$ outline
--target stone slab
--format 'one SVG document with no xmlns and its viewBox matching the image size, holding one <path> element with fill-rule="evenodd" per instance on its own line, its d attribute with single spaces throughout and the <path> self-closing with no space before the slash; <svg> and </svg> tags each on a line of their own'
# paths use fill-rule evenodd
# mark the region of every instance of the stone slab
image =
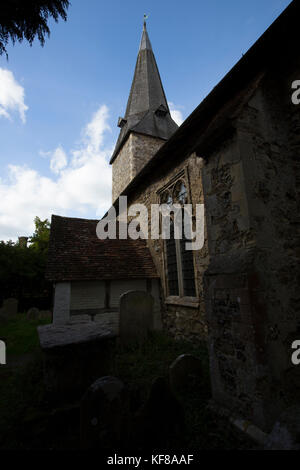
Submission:
<svg viewBox="0 0 300 470">
<path fill-rule="evenodd" d="M 41 348 L 45 350 L 53 349 L 54 348 L 82 344 L 97 340 L 113 338 L 116 336 L 109 328 L 105 329 L 101 323 L 88 321 L 86 322 L 72 323 L 61 325 L 53 325 L 55 324 L 39 326 L 38 331 Z"/>
<path fill-rule="evenodd" d="M 111 374 L 113 367 L 114 359 L 115 341 L 116 335 L 96 322 L 89 321 L 85 323 L 81 322 L 76 324 L 54 325 L 47 325 L 38 327 L 40 343 L 43 352 L 44 370 L 44 386 L 47 399 L 50 402 L 67 403 L 71 401 L 80 399 L 85 390 L 98 378 L 102 376 Z"/>
</svg>

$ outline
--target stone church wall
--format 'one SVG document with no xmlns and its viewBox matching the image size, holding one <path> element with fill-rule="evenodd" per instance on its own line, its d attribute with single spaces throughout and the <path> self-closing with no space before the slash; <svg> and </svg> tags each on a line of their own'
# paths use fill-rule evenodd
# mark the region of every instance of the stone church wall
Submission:
<svg viewBox="0 0 300 470">
<path fill-rule="evenodd" d="M 162 282 L 163 310 L 163 321 L 164 325 L 176 338 L 181 339 L 202 340 L 206 338 L 207 334 L 207 329 L 205 315 L 203 287 L 203 274 L 208 264 L 208 256 L 207 243 L 205 242 L 204 247 L 200 250 L 193 252 L 197 298 L 193 299 L 189 298 L 182 298 L 167 297 L 167 282 L 165 264 L 165 240 L 153 240 L 149 239 L 148 244 Z M 193 210 L 195 210 L 195 205 L 203 202 L 203 195 L 201 179 L 202 166 L 203 162 L 193 154 L 180 163 L 172 161 L 174 167 L 170 168 L 170 161 L 160 167 L 155 173 L 151 175 L 151 180 L 146 178 L 145 183 L 140 185 L 137 191 L 133 195 L 128 197 L 128 208 L 131 204 L 140 203 L 145 204 L 148 210 L 149 222 L 150 227 L 150 218 L 151 204 L 160 204 L 160 199 L 159 192 L 177 179 L 184 179 L 188 192 L 189 202 L 193 203 Z"/>
<path fill-rule="evenodd" d="M 114 202 L 119 195 L 128 185 L 133 178 L 158 150 L 165 141 L 161 139 L 131 132 L 129 136 L 112 165 L 112 201 Z"/>
<path fill-rule="evenodd" d="M 132 162 L 131 157 L 131 135 L 129 137 L 121 149 L 117 157 L 114 161 L 112 165 L 112 202 L 114 202 L 119 195 L 125 188 L 133 178 Z"/>
<path fill-rule="evenodd" d="M 297 278 L 299 279 L 299 260 L 296 255 L 299 242 L 295 228 L 297 224 L 297 172 L 299 176 L 299 111 L 291 102 L 291 84 L 300 74 L 300 69 L 288 72 L 287 66 L 282 66 L 280 74 L 277 68 L 269 73 L 236 122 L 237 133 L 234 138 L 212 152 L 203 170 L 204 197 L 206 205 L 208 240 L 210 263 L 205 275 L 206 306 L 208 322 L 212 388 L 215 400 L 268 432 L 282 409 L 297 403 L 300 387 L 299 369 L 291 363 L 291 343 L 300 337 L 299 322 L 299 293 Z"/>
</svg>

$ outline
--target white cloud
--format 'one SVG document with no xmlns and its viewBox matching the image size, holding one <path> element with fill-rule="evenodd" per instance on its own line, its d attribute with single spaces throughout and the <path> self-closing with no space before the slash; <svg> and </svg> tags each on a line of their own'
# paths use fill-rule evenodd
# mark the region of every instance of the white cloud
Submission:
<svg viewBox="0 0 300 470">
<path fill-rule="evenodd" d="M 176 123 L 177 123 L 179 127 L 183 122 L 184 121 L 182 113 L 174 103 L 170 102 L 168 102 L 169 107 L 171 116 Z"/>
<path fill-rule="evenodd" d="M 27 120 L 25 114 L 29 107 L 24 103 L 25 92 L 24 94 L 24 88 L 16 81 L 12 72 L 6 69 L 0 68 L 0 115 L 8 119 L 11 119 L 11 113 L 18 112 L 23 123 Z"/>
<path fill-rule="evenodd" d="M 50 168 L 54 173 L 58 174 L 61 170 L 67 166 L 67 156 L 64 150 L 60 146 L 55 149 L 51 156 L 50 163 Z"/>
<path fill-rule="evenodd" d="M 104 146 L 105 133 L 110 130 L 108 123 L 108 109 L 104 104 L 98 110 L 84 129 L 81 140 L 76 149 L 69 152 L 69 160 L 66 151 L 60 145 L 52 152 L 40 152 L 44 156 L 50 157 L 50 168 L 55 174 L 53 178 L 41 175 L 37 170 L 25 166 L 9 165 L 8 170 L 8 181 L 0 180 L 0 239 L 14 239 L 21 235 L 29 235 L 33 233 L 34 227 L 33 221 L 35 216 L 42 218 L 50 218 L 51 214 L 68 215 L 83 217 L 87 214 L 93 218 L 101 217 L 111 205 L 111 169 L 108 162 L 112 149 Z"/>
<path fill-rule="evenodd" d="M 99 152 L 99 150 L 103 144 L 105 132 L 111 130 L 107 122 L 108 116 L 108 109 L 104 104 L 95 112 L 91 121 L 87 125 L 83 131 L 82 141 L 85 145 L 80 148 L 72 151 L 73 158 L 72 161 L 72 165 L 75 167 L 79 166 L 90 159 L 90 157 Z"/>
</svg>

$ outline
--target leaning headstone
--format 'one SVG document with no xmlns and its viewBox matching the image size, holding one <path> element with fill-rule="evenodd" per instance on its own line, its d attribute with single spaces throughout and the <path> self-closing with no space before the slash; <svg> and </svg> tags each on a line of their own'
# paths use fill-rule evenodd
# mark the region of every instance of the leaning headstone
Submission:
<svg viewBox="0 0 300 470">
<path fill-rule="evenodd" d="M 173 447 L 178 444 L 178 440 L 182 441 L 182 437 L 184 433 L 184 415 L 183 408 L 173 393 L 165 377 L 158 377 L 153 381 L 148 398 L 142 409 L 138 414 L 135 435 L 139 446 L 144 450 L 148 448 L 162 448 Z"/>
<path fill-rule="evenodd" d="M 300 450 L 300 407 L 296 405 L 285 410 L 281 415 L 275 424 L 272 430 L 267 439 L 265 446 L 265 450 Z"/>
<path fill-rule="evenodd" d="M 120 296 L 120 307 L 119 330 L 120 339 L 122 344 L 126 346 L 137 344 L 142 344 L 147 339 L 148 333 L 153 327 L 153 308 L 154 300 L 151 294 L 143 291 L 129 291 Z"/>
<path fill-rule="evenodd" d="M 13 318 L 17 315 L 18 309 L 18 300 L 14 298 L 8 298 L 3 301 L 3 304 L 1 309 L 0 310 L 0 318 L 4 320 L 8 320 Z"/>
<path fill-rule="evenodd" d="M 39 317 L 40 312 L 38 308 L 32 307 L 27 311 L 27 319 L 30 320 L 37 320 Z"/>
<path fill-rule="evenodd" d="M 202 367 L 200 359 L 190 354 L 184 354 L 177 357 L 177 359 L 173 362 L 169 368 L 169 375 L 170 383 L 171 387 L 175 394 L 180 394 L 189 389 L 190 389 L 193 384 L 190 383 L 200 379 L 202 375 Z"/>
<path fill-rule="evenodd" d="M 115 377 L 111 376 L 105 376 L 95 381 L 88 389 L 81 400 L 80 409 L 80 440 L 82 449 L 98 449 L 113 448 L 119 445 L 124 445 L 129 433 L 129 400 L 127 391 L 122 381 Z"/>
</svg>

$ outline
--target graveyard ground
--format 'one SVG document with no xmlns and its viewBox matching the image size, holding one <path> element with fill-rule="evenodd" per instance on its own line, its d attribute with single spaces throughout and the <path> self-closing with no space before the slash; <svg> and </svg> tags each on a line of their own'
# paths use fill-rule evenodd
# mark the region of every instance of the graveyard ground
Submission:
<svg viewBox="0 0 300 470">
<path fill-rule="evenodd" d="M 25 316 L 19 314 L 17 319 L 1 326 L 1 337 L 6 338 L 8 364 L 0 369 L 0 449 L 79 449 L 79 403 L 70 403 L 66 406 L 54 409 L 45 400 L 43 389 L 43 369 L 36 328 L 38 324 L 46 324 L 45 320 L 27 320 Z M 123 380 L 135 398 L 136 407 L 142 406 L 147 398 L 151 384 L 156 377 L 167 376 L 168 368 L 178 355 L 185 353 L 193 354 L 201 359 L 203 370 L 203 375 L 199 383 L 191 383 L 181 400 L 185 415 L 185 427 L 178 441 L 173 442 L 173 448 L 190 450 L 212 449 L 253 449 L 254 445 L 231 428 L 226 421 L 212 413 L 208 407 L 210 395 L 208 360 L 205 344 L 194 345 L 188 342 L 176 341 L 163 332 L 152 336 L 142 347 L 124 350 L 117 346 L 114 375 Z"/>
</svg>

